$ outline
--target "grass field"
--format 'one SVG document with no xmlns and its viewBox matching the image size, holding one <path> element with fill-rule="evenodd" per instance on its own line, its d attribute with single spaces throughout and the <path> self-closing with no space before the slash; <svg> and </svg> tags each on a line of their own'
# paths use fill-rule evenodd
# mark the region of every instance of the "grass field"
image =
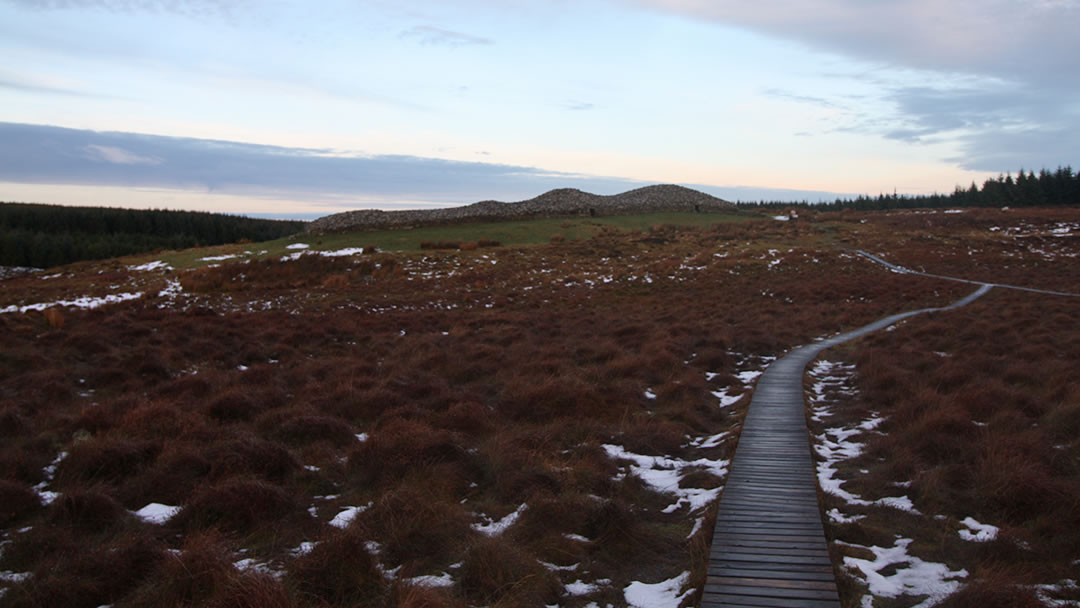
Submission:
<svg viewBox="0 0 1080 608">
<path fill-rule="evenodd" d="M 947 304 L 972 291 L 969 285 L 889 272 L 849 251 L 856 247 L 925 270 L 1080 292 L 1080 210 L 1053 210 L 820 214 L 786 222 L 735 216 L 644 217 L 499 225 L 464 225 L 392 235 L 339 235 L 82 264 L 2 281 L 0 305 L 0 603 L 12 606 L 569 606 L 624 606 L 650 592 L 675 606 L 694 606 L 704 579 L 715 509 L 757 373 L 791 347 L 901 311 Z M 825 355 L 843 366 L 808 378 L 811 427 L 819 446 L 859 441 L 863 446 L 821 460 L 861 503 L 824 492 L 828 531 L 845 606 L 1032 606 L 1079 600 L 1066 582 L 1080 557 L 1080 429 L 1077 425 L 1080 311 L 1075 300 L 995 290 L 965 310 L 927 315 Z M 426 240 L 501 240 L 502 246 L 463 250 L 418 250 Z M 967 517 L 1000 530 L 994 541 L 979 544 L 960 535 Z M 375 244 L 382 252 L 332 257 L 311 253 Z M 897 581 L 930 581 L 930 572 L 950 574 L 931 590 Z M 877 499 L 904 496 L 917 513 L 898 509 Z M 253 254 L 210 262 L 199 259 L 244 252 Z"/>
<path fill-rule="evenodd" d="M 316 250 L 332 251 L 350 248 L 375 247 L 382 251 L 420 251 L 422 243 L 496 241 L 505 246 L 524 246 L 550 243 L 553 238 L 574 241 L 588 239 L 604 231 L 613 229 L 625 232 L 642 231 L 661 224 L 686 227 L 706 227 L 715 224 L 764 220 L 760 215 L 739 212 L 723 213 L 692 213 L 670 212 L 594 218 L 563 218 L 481 223 L 467 223 L 442 226 L 429 226 L 410 229 L 357 232 L 311 236 L 301 234 L 289 238 L 261 243 L 256 246 L 234 245 L 180 252 L 171 252 L 158 256 L 140 256 L 146 259 L 161 259 L 178 268 L 194 267 L 211 263 L 199 258 L 226 255 L 244 255 L 244 251 L 254 254 L 246 257 L 265 257 L 280 256 L 290 252 L 285 246 L 298 242 L 308 243 Z"/>
</svg>

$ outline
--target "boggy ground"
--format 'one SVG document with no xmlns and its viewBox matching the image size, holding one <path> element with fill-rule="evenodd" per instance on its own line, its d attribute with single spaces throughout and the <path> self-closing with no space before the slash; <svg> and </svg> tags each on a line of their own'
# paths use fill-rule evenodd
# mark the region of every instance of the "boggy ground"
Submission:
<svg viewBox="0 0 1080 608">
<path fill-rule="evenodd" d="M 298 606 L 624 605 L 647 598 L 692 605 L 705 573 L 709 507 L 723 481 L 755 371 L 791 347 L 901 310 L 949 303 L 971 290 L 969 286 L 887 272 L 843 249 L 856 246 L 899 260 L 917 235 L 896 228 L 894 214 L 848 214 L 681 229 L 661 226 L 645 232 L 606 231 L 588 240 L 475 251 L 322 256 L 298 248 L 292 256 L 191 270 L 146 267 L 147 259 L 91 264 L 5 281 L 0 296 L 0 436 L 0 591 L 5 604 L 16 606 Z M 1076 430 L 1045 449 L 1072 455 L 1072 467 L 1047 469 L 1055 484 L 1076 482 Z M 1026 273 L 1041 288 L 1064 276 L 1076 285 L 1076 268 L 1067 257 Z M 932 239 L 952 239 L 959 214 L 937 214 L 918 229 Z M 124 293 L 130 300 L 89 309 L 31 306 Z M 1030 223 L 1053 231 L 1071 219 L 1034 217 Z M 1062 566 L 1076 527 L 1049 560 Z M 1027 356 L 1053 357 L 1056 348 L 1040 342 Z M 1074 379 L 1052 394 L 1075 401 Z M 932 273 L 931 262 L 952 260 L 943 254 L 918 260 Z M 988 242 L 1010 237 L 986 229 Z"/>
</svg>

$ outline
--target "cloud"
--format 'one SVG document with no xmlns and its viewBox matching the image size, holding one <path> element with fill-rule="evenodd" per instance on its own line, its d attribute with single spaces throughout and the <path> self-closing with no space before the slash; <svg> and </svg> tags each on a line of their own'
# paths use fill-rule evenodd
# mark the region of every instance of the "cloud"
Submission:
<svg viewBox="0 0 1080 608">
<path fill-rule="evenodd" d="M 767 88 L 761 92 L 767 96 L 790 101 L 810 104 L 832 109 L 842 109 L 846 107 L 834 101 L 818 96 L 805 95 L 778 88 Z"/>
<path fill-rule="evenodd" d="M 555 188 L 572 187 L 599 194 L 616 194 L 648 184 L 637 180 L 552 171 L 534 167 L 447 160 L 399 155 L 355 156 L 328 149 L 281 147 L 223 141 L 69 129 L 60 127 L 0 122 L 0 182 L 181 190 L 329 204 L 338 209 L 378 206 L 393 209 L 398 201 L 407 201 L 409 206 L 444 206 L 492 199 L 507 201 L 524 200 Z M 683 184 L 728 200 L 831 200 L 845 195 L 829 192 Z"/>
<path fill-rule="evenodd" d="M 1071 161 L 1078 150 L 1065 135 L 1080 129 L 1080 80 L 1072 76 L 1080 70 L 1080 0 L 775 0 L 748 3 L 731 0 L 625 0 L 634 4 L 766 34 L 883 68 L 843 76 L 874 87 L 892 113 L 855 114 L 845 130 L 869 133 L 915 144 L 951 142 L 963 153 L 944 160 L 967 169 L 1003 171 L 1020 166 L 1052 167 Z M 773 88 L 765 94 L 810 103 L 831 101 Z M 914 87 L 916 78 L 924 83 Z"/>
<path fill-rule="evenodd" d="M 589 102 L 575 101 L 569 101 L 563 104 L 564 108 L 571 111 L 584 111 L 591 110 L 595 108 L 595 104 Z"/>
<path fill-rule="evenodd" d="M 160 158 L 141 156 L 124 149 L 116 147 L 91 144 L 86 146 L 87 156 L 90 160 L 101 161 L 114 164 L 127 165 L 158 165 L 162 162 Z"/>
<path fill-rule="evenodd" d="M 494 44 L 492 40 L 485 38 L 432 26 L 415 26 L 400 33 L 400 37 L 404 39 L 417 39 L 422 45 L 433 46 L 442 46 L 455 48 L 464 46 L 481 45 L 489 45 Z"/>
<path fill-rule="evenodd" d="M 216 16 L 231 18 L 236 10 L 250 5 L 249 0 L 3 0 L 10 4 L 27 9 L 48 11 L 53 10 L 94 9 L 122 13 L 150 12 L 155 13 L 171 13 L 191 17 L 202 18 Z"/>
<path fill-rule="evenodd" d="M 223 141 L 71 129 L 40 125 L 0 123 L 0 182 L 186 189 L 208 192 L 340 201 L 344 198 L 423 201 L 445 204 L 466 203 L 484 199 L 522 200 L 556 187 L 575 187 L 599 193 L 616 193 L 644 185 L 634 180 L 549 171 L 533 167 L 457 161 L 399 155 L 359 156 L 328 149 L 281 147 Z"/>
<path fill-rule="evenodd" d="M 945 2 L 938 0 L 761 0 L 752 3 L 733 0 L 629 0 L 637 4 L 753 30 L 857 58 L 920 69 L 949 72 L 988 74 L 1012 77 L 1067 73 L 1060 70 L 1075 67 L 1080 48 L 1080 37 L 1071 35 L 1080 19 L 1080 3 L 1076 0 L 952 0 Z"/>
<path fill-rule="evenodd" d="M 54 95 L 78 97 L 92 99 L 117 99 L 117 97 L 108 95 L 103 95 L 77 89 L 32 82 L 17 78 L 8 78 L 0 77 L 0 89 L 6 89 L 24 93 L 34 93 Z"/>
</svg>

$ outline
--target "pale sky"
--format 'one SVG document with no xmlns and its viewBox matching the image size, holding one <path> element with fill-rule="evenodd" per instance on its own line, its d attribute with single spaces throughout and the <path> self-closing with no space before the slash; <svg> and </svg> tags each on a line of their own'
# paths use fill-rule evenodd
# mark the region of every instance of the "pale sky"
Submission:
<svg viewBox="0 0 1080 608">
<path fill-rule="evenodd" d="M 1080 164 L 1080 0 L 428 0 L 296 2 L 241 0 L 0 0 L 0 200 L 209 210 L 306 218 L 347 209 L 457 205 L 488 199 L 518 201 L 561 186 L 608 195 L 652 183 L 680 183 L 732 200 L 818 200 L 856 194 L 944 192 L 1003 172 Z"/>
</svg>

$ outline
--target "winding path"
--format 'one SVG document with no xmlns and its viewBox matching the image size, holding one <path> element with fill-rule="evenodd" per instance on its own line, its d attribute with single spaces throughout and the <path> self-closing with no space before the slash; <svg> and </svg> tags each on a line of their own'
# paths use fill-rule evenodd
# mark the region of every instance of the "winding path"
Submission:
<svg viewBox="0 0 1080 608">
<path fill-rule="evenodd" d="M 861 250 L 856 253 L 895 272 L 980 285 L 976 291 L 948 306 L 922 309 L 892 315 L 857 329 L 797 348 L 769 366 L 759 378 L 720 501 L 701 606 L 705 608 L 721 607 L 840 607 L 840 603 L 818 503 L 817 483 L 805 417 L 803 378 L 805 367 L 825 349 L 885 328 L 911 316 L 929 312 L 952 310 L 966 305 L 996 287 L 1077 298 L 1077 294 L 974 281 L 920 272 L 899 266 Z"/>
</svg>

